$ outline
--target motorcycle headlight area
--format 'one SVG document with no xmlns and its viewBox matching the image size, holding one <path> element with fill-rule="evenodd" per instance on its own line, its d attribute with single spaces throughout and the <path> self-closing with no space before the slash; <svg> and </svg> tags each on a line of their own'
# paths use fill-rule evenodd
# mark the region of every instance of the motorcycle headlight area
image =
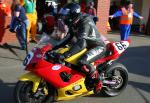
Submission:
<svg viewBox="0 0 150 103">
<path fill-rule="evenodd" d="M 73 87 L 73 90 L 76 91 L 80 90 L 82 87 L 81 85 L 77 85 Z"/>
</svg>

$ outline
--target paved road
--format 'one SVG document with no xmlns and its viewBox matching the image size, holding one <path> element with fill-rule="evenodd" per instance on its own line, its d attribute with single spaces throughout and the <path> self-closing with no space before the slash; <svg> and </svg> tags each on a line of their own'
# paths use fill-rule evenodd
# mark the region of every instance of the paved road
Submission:
<svg viewBox="0 0 150 103">
<path fill-rule="evenodd" d="M 132 42 L 132 43 L 129 49 L 122 55 L 118 61 L 122 63 L 128 68 L 129 74 L 129 82 L 127 88 L 123 93 L 116 97 L 107 97 L 97 96 L 81 97 L 74 100 L 66 101 L 62 101 L 59 103 L 150 103 L 150 37 L 139 35 L 141 36 L 131 36 Z M 19 45 L 17 43 L 13 43 L 11 44 L 6 44 L 3 48 L 1 45 L 0 50 L 0 103 L 14 103 L 13 98 L 13 90 L 18 77 L 22 74 L 25 72 L 21 69 L 21 64 L 23 59 L 25 55 L 25 51 L 19 50 L 17 46 Z M 115 41 L 119 40 L 119 36 L 111 34 L 107 35 L 109 39 Z"/>
</svg>

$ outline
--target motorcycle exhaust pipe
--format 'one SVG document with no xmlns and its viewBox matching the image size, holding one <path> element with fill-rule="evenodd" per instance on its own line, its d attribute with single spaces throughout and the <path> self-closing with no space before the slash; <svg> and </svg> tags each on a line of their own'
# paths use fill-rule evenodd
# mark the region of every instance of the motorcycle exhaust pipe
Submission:
<svg viewBox="0 0 150 103">
<path fill-rule="evenodd" d="M 111 81 L 105 80 L 104 79 L 103 84 L 114 85 L 116 84 L 116 81 Z"/>
</svg>

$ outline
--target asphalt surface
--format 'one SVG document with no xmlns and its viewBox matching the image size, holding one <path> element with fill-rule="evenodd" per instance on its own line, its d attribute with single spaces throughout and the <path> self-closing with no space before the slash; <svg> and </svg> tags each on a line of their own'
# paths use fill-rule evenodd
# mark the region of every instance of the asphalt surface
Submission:
<svg viewBox="0 0 150 103">
<path fill-rule="evenodd" d="M 127 68 L 129 72 L 129 80 L 128 85 L 125 91 L 122 92 L 119 96 L 113 97 L 105 97 L 97 95 L 98 96 L 94 96 L 80 97 L 73 100 L 66 101 L 62 101 L 59 103 L 150 103 L 150 36 L 147 36 L 139 34 L 137 35 L 132 35 L 131 37 L 132 43 L 130 47 L 123 54 L 119 59 L 118 62 L 120 62 L 124 64 Z M 11 43 L 0 46 L 0 103 L 15 103 L 13 97 L 13 92 L 16 81 L 17 83 L 17 78 L 25 72 L 22 68 L 22 61 L 24 58 L 26 54 L 26 52 L 18 48 L 18 44 L 16 41 L 15 43 Z M 118 41 L 120 37 L 117 35 L 112 34 L 108 34 L 107 36 L 109 40 L 114 41 Z M 35 45 L 31 44 L 30 48 Z"/>
</svg>

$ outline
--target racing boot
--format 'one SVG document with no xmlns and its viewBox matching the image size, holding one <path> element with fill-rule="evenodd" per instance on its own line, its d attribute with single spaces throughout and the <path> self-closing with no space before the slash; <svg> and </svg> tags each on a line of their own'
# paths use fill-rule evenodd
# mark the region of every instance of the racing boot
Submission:
<svg viewBox="0 0 150 103">
<path fill-rule="evenodd" d="M 81 70 L 87 73 L 87 75 L 89 75 L 91 79 L 93 79 L 95 83 L 94 88 L 94 92 L 95 94 L 99 93 L 102 87 L 102 82 L 100 80 L 100 76 L 97 70 L 96 71 L 96 67 L 95 69 L 93 65 L 83 65 L 81 69 L 83 69 Z"/>
<path fill-rule="evenodd" d="M 99 78 L 100 76 L 97 70 L 93 71 L 95 72 L 90 73 L 90 77 L 94 80 L 96 80 L 95 86 L 94 89 L 94 93 L 97 94 L 99 93 L 102 88 L 102 83 Z"/>
</svg>

